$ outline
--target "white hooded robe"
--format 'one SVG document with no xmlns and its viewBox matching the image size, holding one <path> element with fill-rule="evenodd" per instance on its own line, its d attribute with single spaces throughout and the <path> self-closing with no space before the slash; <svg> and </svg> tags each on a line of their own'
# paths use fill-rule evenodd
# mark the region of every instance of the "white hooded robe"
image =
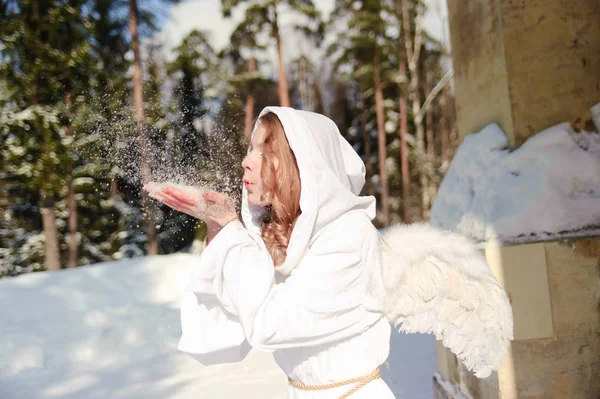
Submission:
<svg viewBox="0 0 600 399">
<path fill-rule="evenodd" d="M 289 378 L 304 384 L 327 384 L 369 374 L 388 358 L 391 326 L 384 316 L 380 245 L 378 233 L 370 221 L 375 217 L 375 198 L 358 196 L 365 182 L 365 168 L 361 159 L 341 135 L 335 123 L 323 115 L 281 107 L 266 107 L 260 115 L 272 112 L 279 117 L 298 164 L 301 182 L 300 206 L 302 211 L 291 236 L 285 263 L 275 267 L 260 236 L 256 213 L 247 203 L 247 192 L 243 190 L 242 213 L 244 224 L 236 220 L 225 226 L 205 249 L 193 271 L 189 286 L 184 294 L 181 313 L 182 335 L 178 348 L 205 364 L 235 362 L 244 359 L 251 348 L 272 352 L 277 363 Z M 290 386 L 288 397 L 296 399 L 335 399 L 351 389 L 352 385 L 321 391 L 305 391 Z M 382 379 L 371 382 L 353 394 L 350 398 L 395 398 Z"/>
</svg>

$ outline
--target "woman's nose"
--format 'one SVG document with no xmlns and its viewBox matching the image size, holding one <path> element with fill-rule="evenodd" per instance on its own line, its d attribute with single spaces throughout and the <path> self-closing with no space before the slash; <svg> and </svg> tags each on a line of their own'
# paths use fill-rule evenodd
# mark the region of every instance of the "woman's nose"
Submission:
<svg viewBox="0 0 600 399">
<path fill-rule="evenodd" d="M 246 156 L 243 160 L 241 164 L 242 168 L 245 169 L 250 169 L 249 164 L 248 156 Z"/>
</svg>

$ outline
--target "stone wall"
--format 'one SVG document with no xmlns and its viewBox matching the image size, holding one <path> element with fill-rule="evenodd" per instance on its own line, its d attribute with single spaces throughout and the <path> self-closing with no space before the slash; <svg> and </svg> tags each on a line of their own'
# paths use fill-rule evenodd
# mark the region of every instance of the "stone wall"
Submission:
<svg viewBox="0 0 600 399">
<path fill-rule="evenodd" d="M 496 121 L 506 133 L 511 147 L 518 148 L 525 140 L 551 126 L 569 120 L 576 129 L 594 130 L 589 109 L 600 101 L 600 0 L 447 0 L 453 63 L 458 127 L 461 139 Z M 486 380 L 478 380 L 458 362 L 455 356 L 442 347 L 438 347 L 438 375 L 434 382 L 437 398 L 462 397 L 489 399 L 529 398 L 568 399 L 600 398 L 600 238 L 522 244 L 510 247 L 494 246 L 485 250 L 494 272 L 511 297 L 515 318 L 515 337 L 509 358 L 502 370 Z"/>
<path fill-rule="evenodd" d="M 461 136 L 475 132 L 492 122 L 497 122 L 507 134 L 511 145 L 517 147 L 532 135 L 558 123 L 569 121 L 579 127 L 591 127 L 590 107 L 600 101 L 600 2 L 596 0 L 447 0 L 453 61 L 458 126 Z"/>
<path fill-rule="evenodd" d="M 502 251 L 523 252 L 528 254 L 530 245 L 543 245 L 546 275 L 540 280 L 547 280 L 550 301 L 552 328 L 552 337 L 521 339 L 517 335 L 511 346 L 511 353 L 508 361 L 500 372 L 486 379 L 477 379 L 460 364 L 452 353 L 438 345 L 438 372 L 441 378 L 459 388 L 466 397 L 478 399 L 511 399 L 515 398 L 538 399 L 579 399 L 600 397 L 600 239 L 590 239 L 559 242 L 552 242 L 503 247 Z M 497 275 L 510 296 L 516 274 L 511 277 Z M 519 306 L 545 307 L 534 294 L 529 304 L 513 303 L 516 312 Z M 527 257 L 523 257 L 518 267 L 527 267 Z M 526 279 L 519 282 L 522 286 L 536 284 Z M 434 384 L 437 391 L 443 391 L 441 384 Z M 499 265 L 491 265 L 496 275 Z M 525 327 L 520 334 L 524 335 L 530 333 Z"/>
</svg>

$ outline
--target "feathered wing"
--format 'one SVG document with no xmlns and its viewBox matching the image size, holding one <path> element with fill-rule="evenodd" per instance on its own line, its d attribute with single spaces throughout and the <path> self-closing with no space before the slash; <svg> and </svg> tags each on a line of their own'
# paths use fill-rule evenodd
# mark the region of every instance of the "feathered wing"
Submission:
<svg viewBox="0 0 600 399">
<path fill-rule="evenodd" d="M 388 319 L 401 331 L 412 333 L 432 333 L 464 363 L 479 378 L 487 377 L 501 366 L 507 355 L 509 343 L 513 338 L 513 321 L 512 310 L 506 293 L 493 276 L 483 254 L 470 240 L 458 234 L 442 231 L 425 224 L 392 226 L 384 235 L 382 248 L 383 266 L 382 276 L 385 288 L 385 307 Z"/>
</svg>

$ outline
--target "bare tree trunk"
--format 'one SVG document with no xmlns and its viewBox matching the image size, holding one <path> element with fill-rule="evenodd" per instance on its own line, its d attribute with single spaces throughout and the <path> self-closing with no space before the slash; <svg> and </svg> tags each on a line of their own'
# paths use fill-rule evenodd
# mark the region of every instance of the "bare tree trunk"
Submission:
<svg viewBox="0 0 600 399">
<path fill-rule="evenodd" d="M 245 118 L 245 137 L 246 141 L 249 141 L 253 129 L 254 109 L 254 95 L 253 97 L 254 84 L 250 83 L 248 94 L 246 99 Z M 249 59 L 248 69 L 248 73 L 253 74 L 256 70 L 256 60 L 253 53 Z"/>
<path fill-rule="evenodd" d="M 73 178 L 73 166 L 71 161 L 69 161 L 66 172 L 68 181 L 67 182 L 67 197 L 68 219 L 68 229 L 69 233 L 68 248 L 68 256 L 67 267 L 72 268 L 77 266 L 78 262 L 77 224 L 77 204 L 75 198 L 75 194 Z M 72 99 L 70 90 L 65 95 L 65 103 L 69 120 L 66 130 L 66 135 L 70 137 L 74 136 L 70 119 L 71 115 Z"/>
<path fill-rule="evenodd" d="M 446 174 L 445 173 L 448 167 L 450 159 L 450 139 L 449 118 L 448 113 L 450 112 L 448 102 L 448 90 L 444 89 L 441 101 L 442 112 L 441 119 L 441 166 L 442 173 Z"/>
<path fill-rule="evenodd" d="M 42 228 L 44 235 L 44 265 L 47 271 L 55 271 L 61 269 L 60 258 L 60 251 L 58 239 L 58 234 L 54 212 L 55 204 L 54 199 L 46 193 L 43 186 L 47 179 L 42 178 L 42 187 L 40 190 L 40 212 L 42 220 Z M 44 157 L 48 152 L 48 139 L 45 133 L 41 132 L 44 139 L 41 156 Z M 34 84 L 32 88 L 32 94 L 31 96 L 32 104 L 38 104 L 38 93 L 37 86 Z M 38 10 L 37 3 L 34 2 L 34 13 L 37 15 Z M 45 175 L 47 172 L 44 168 L 41 172 Z"/>
<path fill-rule="evenodd" d="M 422 118 L 420 115 L 421 111 L 420 78 L 420 72 L 419 68 L 423 26 L 422 23 L 423 7 L 418 7 L 417 14 L 414 19 L 415 26 L 414 41 L 412 35 L 409 0 L 400 0 L 402 11 L 404 37 L 404 41 L 408 62 L 408 66 L 411 74 L 410 89 L 412 96 L 412 109 L 416 131 L 416 154 L 417 166 L 421 191 L 421 215 L 425 219 L 430 206 L 430 202 L 427 171 L 424 164 L 426 162 L 425 141 L 425 133 Z"/>
<path fill-rule="evenodd" d="M 40 193 L 40 210 L 42 218 L 42 226 L 44 234 L 44 264 L 47 271 L 55 271 L 61 269 L 58 236 L 54 211 L 55 204 L 54 199 L 50 196 L 42 189 Z"/>
<path fill-rule="evenodd" d="M 311 63 L 309 69 L 308 69 L 306 81 L 307 83 L 307 103 L 306 110 L 316 112 L 316 108 L 318 85 L 316 79 L 314 67 Z"/>
<path fill-rule="evenodd" d="M 420 114 L 415 117 L 415 120 L 422 120 L 423 111 L 425 111 L 427 120 L 427 163 L 429 172 L 428 176 L 429 180 L 429 192 L 430 204 L 432 204 L 437 192 L 441 179 L 449 165 L 451 141 L 449 123 L 450 114 L 455 111 L 445 103 L 448 101 L 448 91 L 444 88 L 450 80 L 454 72 L 450 68 L 434 87 L 431 78 L 431 74 L 427 74 L 427 85 L 426 89 L 429 93 L 421 109 Z M 432 126 L 433 120 L 431 115 L 433 112 L 432 107 L 436 97 L 440 93 L 442 93 L 442 97 L 439 103 L 442 113 L 440 118 L 441 150 L 441 162 L 436 161 L 434 130 Z"/>
<path fill-rule="evenodd" d="M 301 109 L 308 111 L 315 111 L 315 94 L 317 87 L 315 83 L 313 66 L 303 53 L 299 58 L 299 87 L 301 102 Z"/>
<path fill-rule="evenodd" d="M 421 210 L 422 216 L 426 221 L 430 205 L 430 200 L 428 187 L 429 183 L 427 167 L 427 158 L 425 150 L 425 136 L 424 127 L 422 121 L 416 122 L 415 120 L 416 130 L 416 143 L 419 178 L 421 193 Z M 414 99 L 413 102 L 413 114 L 420 107 Z"/>
<path fill-rule="evenodd" d="M 290 101 L 289 97 L 287 80 L 285 70 L 282 53 L 281 40 L 278 23 L 277 10 L 276 4 L 273 4 L 273 16 L 272 27 L 273 35 L 275 39 L 276 43 L 276 49 L 278 61 L 278 78 L 279 76 L 278 86 L 280 105 L 288 107 L 290 106 Z"/>
<path fill-rule="evenodd" d="M 139 14 L 137 4 L 137 0 L 129 0 L 130 9 L 129 18 L 129 25 L 131 36 L 131 47 L 134 55 L 133 74 L 133 96 L 135 111 L 136 126 L 138 135 L 141 160 L 141 168 L 142 182 L 145 183 L 149 181 L 150 173 L 147 154 L 147 140 L 144 122 L 143 87 L 142 70 L 138 29 Z M 148 241 L 147 248 L 148 255 L 154 255 L 158 254 L 158 246 L 156 234 L 155 219 L 155 210 L 153 204 L 145 191 L 142 191 L 142 206 L 146 211 L 146 232 Z"/>
<path fill-rule="evenodd" d="M 110 187 L 111 197 L 114 197 L 112 198 L 119 196 L 118 185 L 117 180 L 113 178 L 112 180 L 111 178 Z"/>
<path fill-rule="evenodd" d="M 399 64 L 399 75 L 402 82 L 399 101 L 400 123 L 399 129 L 400 143 L 400 154 L 402 189 L 402 214 L 404 223 L 410 223 L 410 197 L 411 199 L 410 186 L 409 155 L 407 141 L 408 132 L 407 95 L 408 95 L 406 82 L 408 78 L 406 71 L 407 53 L 403 40 L 399 40 L 398 50 Z M 402 1 L 397 1 L 396 5 L 398 14 L 402 16 Z M 404 21 L 401 26 L 404 28 Z"/>
<path fill-rule="evenodd" d="M 402 176 L 402 208 L 403 220 L 406 224 L 410 222 L 409 210 L 410 204 L 410 180 L 408 156 L 408 147 L 407 143 L 408 127 L 408 122 L 406 96 L 405 90 L 400 95 L 399 103 L 400 119 L 400 128 L 399 132 L 400 138 L 401 178 Z M 406 79 L 406 64 L 405 60 L 401 58 L 399 69 L 399 73 L 402 78 L 403 75 Z"/>
<path fill-rule="evenodd" d="M 380 74 L 380 63 L 379 54 L 376 53 L 374 61 L 374 79 L 375 101 L 378 136 L 378 143 L 379 165 L 381 192 L 382 216 L 383 226 L 386 227 L 389 225 L 389 199 L 388 178 L 386 166 L 387 151 L 385 127 L 384 105 Z"/>
<path fill-rule="evenodd" d="M 433 121 L 433 107 L 431 102 L 427 105 L 426 114 L 426 135 L 427 157 L 426 165 L 428 177 L 428 185 L 427 189 L 429 192 L 429 197 L 432 204 L 436 191 L 436 176 L 435 169 L 436 171 L 435 158 L 435 143 Z M 432 88 L 432 81 L 431 72 L 426 72 L 426 89 L 429 93 Z M 425 211 L 427 218 L 429 217 L 429 208 Z"/>
<path fill-rule="evenodd" d="M 308 89 L 306 59 L 304 55 L 301 55 L 298 61 L 299 63 L 299 86 L 301 102 L 301 109 L 305 110 L 309 110 L 309 98 Z"/>
<path fill-rule="evenodd" d="M 131 45 L 134 56 L 133 83 L 134 84 L 133 91 L 136 123 L 143 124 L 144 120 L 143 93 L 143 86 L 141 62 L 139 37 L 138 32 L 138 21 L 139 15 L 137 5 L 137 0 L 129 0 L 130 7 L 129 24 L 131 39 Z"/>
<path fill-rule="evenodd" d="M 367 130 L 367 120 L 366 107 L 362 90 L 359 87 L 359 102 L 360 120 L 364 146 L 365 152 L 366 180 L 366 187 L 368 195 L 373 195 L 373 188 L 371 180 L 373 175 L 373 171 L 372 152 L 369 134 Z"/>
</svg>

